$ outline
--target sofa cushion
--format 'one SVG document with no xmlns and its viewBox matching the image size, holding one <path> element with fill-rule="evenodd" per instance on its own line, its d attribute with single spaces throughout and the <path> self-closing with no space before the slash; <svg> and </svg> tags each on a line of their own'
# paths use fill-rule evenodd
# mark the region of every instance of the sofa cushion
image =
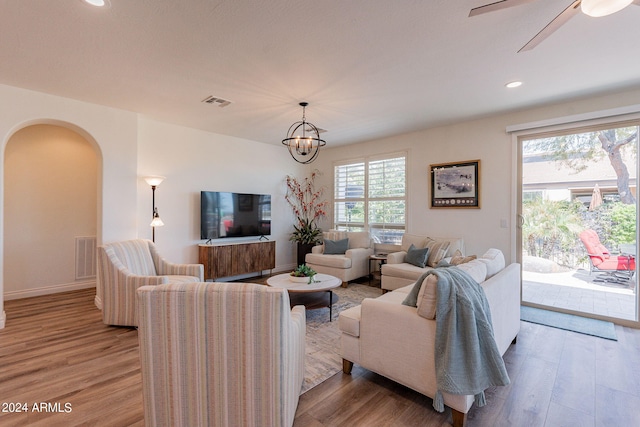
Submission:
<svg viewBox="0 0 640 427">
<path fill-rule="evenodd" d="M 393 264 L 388 264 L 382 264 L 382 276 L 386 275 L 394 277 L 412 280 L 417 280 L 422 274 L 431 269 L 431 267 L 427 266 L 425 268 L 421 268 L 407 263 Z"/>
<path fill-rule="evenodd" d="M 426 265 L 429 252 L 429 248 L 417 248 L 412 244 L 409 248 L 405 256 L 405 262 L 409 263 L 418 267 L 424 268 Z"/>
<path fill-rule="evenodd" d="M 481 256 L 478 260 L 482 262 L 486 265 L 487 269 L 486 280 L 492 277 L 500 271 L 506 267 L 505 259 L 503 253 L 499 249 L 491 248 L 486 253 Z"/>
<path fill-rule="evenodd" d="M 429 275 L 423 282 L 419 290 L 417 297 L 417 304 L 418 314 L 423 317 L 429 319 L 434 319 L 436 315 L 437 295 L 437 276 L 433 275 Z M 455 267 L 464 271 L 472 277 L 476 282 L 481 283 L 485 280 L 487 270 L 485 264 L 477 260 L 473 260 Z"/>
<path fill-rule="evenodd" d="M 396 293 L 401 293 L 408 294 L 413 289 L 414 285 L 414 283 L 400 288 L 395 289 L 393 292 Z"/>
<path fill-rule="evenodd" d="M 345 238 L 346 239 L 336 240 L 338 241 L 327 239 L 324 240 L 324 254 L 327 255 L 345 254 L 346 250 L 348 249 L 349 239 Z"/>
<path fill-rule="evenodd" d="M 305 261 L 309 264 L 320 265 L 330 267 L 345 269 L 351 268 L 352 264 L 352 259 L 347 257 L 344 255 L 330 255 L 312 253 L 306 254 Z"/>
<path fill-rule="evenodd" d="M 458 268 L 464 271 L 472 277 L 476 282 L 481 283 L 485 281 L 487 277 L 487 269 L 485 264 L 480 261 L 476 259 L 456 266 Z"/>
<path fill-rule="evenodd" d="M 438 264 L 446 255 L 451 243 L 449 240 L 438 240 L 427 238 L 426 246 L 429 250 L 429 254 L 427 262 L 427 265 L 431 267 L 436 267 Z"/>
</svg>

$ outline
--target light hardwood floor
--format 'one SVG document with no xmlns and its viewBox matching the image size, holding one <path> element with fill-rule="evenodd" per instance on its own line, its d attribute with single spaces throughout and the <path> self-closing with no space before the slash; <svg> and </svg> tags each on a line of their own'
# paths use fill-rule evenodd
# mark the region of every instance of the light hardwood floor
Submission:
<svg viewBox="0 0 640 427">
<path fill-rule="evenodd" d="M 7 324 L 0 334 L 0 410 L 10 410 L 9 404 L 27 404 L 29 411 L 20 413 L 0 412 L 0 426 L 144 426 L 138 353 L 137 332 L 134 328 L 111 327 L 102 324 L 100 313 L 93 304 L 93 289 L 6 302 Z M 468 426 L 640 426 L 640 331 L 617 326 L 618 342 L 612 341 L 522 322 L 517 344 L 508 349 L 505 359 L 512 382 L 509 386 L 488 390 L 486 407 L 472 408 L 468 418 Z M 356 366 L 351 376 L 339 373 L 301 396 L 294 425 L 298 427 L 349 426 L 450 426 L 450 413 L 439 414 L 432 409 L 431 400 L 393 382 Z M 34 411 L 33 404 L 47 403 L 41 412 Z"/>
</svg>

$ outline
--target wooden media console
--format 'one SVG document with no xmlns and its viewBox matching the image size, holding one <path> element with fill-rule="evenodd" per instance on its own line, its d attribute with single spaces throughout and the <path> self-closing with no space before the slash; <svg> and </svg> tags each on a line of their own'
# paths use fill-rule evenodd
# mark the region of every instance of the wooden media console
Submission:
<svg viewBox="0 0 640 427">
<path fill-rule="evenodd" d="M 267 270 L 272 270 L 275 266 L 275 241 L 262 241 L 260 242 L 247 242 L 218 245 L 207 245 L 203 244 L 199 245 L 199 263 L 204 265 L 204 280 L 214 280 L 219 278 L 233 276 Z"/>
</svg>

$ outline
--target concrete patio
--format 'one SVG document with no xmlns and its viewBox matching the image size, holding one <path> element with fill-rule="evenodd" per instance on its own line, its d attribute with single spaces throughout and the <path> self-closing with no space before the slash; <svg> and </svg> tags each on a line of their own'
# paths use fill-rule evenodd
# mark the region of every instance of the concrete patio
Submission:
<svg viewBox="0 0 640 427">
<path fill-rule="evenodd" d="M 577 269 L 563 272 L 543 273 L 523 271 L 523 301 L 571 310 L 574 310 L 627 320 L 635 320 L 637 277 L 635 276 L 624 285 L 611 283 L 593 282 L 597 276 L 596 272 L 590 275 L 588 270 Z"/>
</svg>

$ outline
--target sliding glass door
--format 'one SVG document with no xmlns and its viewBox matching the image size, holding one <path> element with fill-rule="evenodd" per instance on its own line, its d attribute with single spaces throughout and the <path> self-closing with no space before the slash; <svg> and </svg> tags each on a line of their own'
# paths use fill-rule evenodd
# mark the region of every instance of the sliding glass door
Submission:
<svg viewBox="0 0 640 427">
<path fill-rule="evenodd" d="M 519 242 L 520 257 L 523 268 L 522 281 L 522 304 L 581 314 L 590 317 L 637 322 L 638 304 L 638 283 L 636 271 L 638 211 L 637 207 L 638 145 L 639 127 L 637 121 L 525 136 L 519 138 L 520 195 L 519 200 L 520 215 Z"/>
</svg>

